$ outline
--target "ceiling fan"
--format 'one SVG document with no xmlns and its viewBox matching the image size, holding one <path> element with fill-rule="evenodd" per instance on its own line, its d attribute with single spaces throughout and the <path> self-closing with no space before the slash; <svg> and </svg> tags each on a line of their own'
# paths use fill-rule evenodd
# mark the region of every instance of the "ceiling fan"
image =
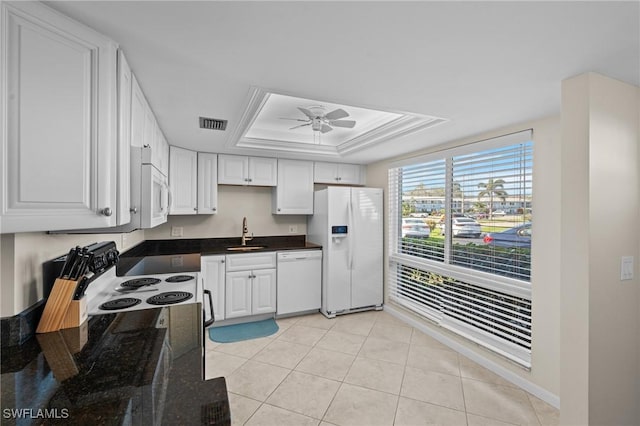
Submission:
<svg viewBox="0 0 640 426">
<path fill-rule="evenodd" d="M 306 126 L 311 126 L 314 131 L 318 131 L 321 133 L 326 133 L 334 129 L 333 127 L 353 128 L 357 122 L 353 120 L 342 120 L 350 115 L 342 109 L 337 109 L 328 113 L 325 113 L 325 106 L 311 106 L 307 108 L 301 107 L 296 107 L 307 117 L 306 119 L 281 117 L 281 119 L 291 120 L 304 122 L 305 123 L 290 128 L 290 130 Z"/>
</svg>

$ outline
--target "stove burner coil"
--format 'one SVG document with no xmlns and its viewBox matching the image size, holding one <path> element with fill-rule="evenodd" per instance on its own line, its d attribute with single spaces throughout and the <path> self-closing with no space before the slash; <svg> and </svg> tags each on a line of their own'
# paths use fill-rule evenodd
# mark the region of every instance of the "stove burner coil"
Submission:
<svg viewBox="0 0 640 426">
<path fill-rule="evenodd" d="M 139 304 L 142 302 L 140 299 L 134 298 L 121 298 L 119 299 L 110 300 L 100 305 L 98 309 L 105 310 L 117 310 L 129 308 Z"/>
<path fill-rule="evenodd" d="M 127 288 L 138 288 L 142 287 L 156 284 L 162 281 L 159 278 L 145 277 L 142 278 L 138 278 L 129 280 L 122 283 L 120 287 Z"/>
<path fill-rule="evenodd" d="M 165 279 L 166 282 L 173 283 L 178 283 L 193 280 L 195 276 L 187 275 L 175 275 Z"/>
<path fill-rule="evenodd" d="M 170 292 L 166 292 L 155 295 L 147 299 L 146 302 L 153 305 L 166 305 L 179 303 L 190 299 L 194 296 L 188 292 L 176 291 L 172 291 Z"/>
</svg>

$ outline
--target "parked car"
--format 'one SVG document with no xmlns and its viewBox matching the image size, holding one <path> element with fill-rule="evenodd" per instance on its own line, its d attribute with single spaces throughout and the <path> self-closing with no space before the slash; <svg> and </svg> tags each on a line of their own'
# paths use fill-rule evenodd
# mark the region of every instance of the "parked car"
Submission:
<svg viewBox="0 0 640 426">
<path fill-rule="evenodd" d="M 428 238 L 430 235 L 430 228 L 426 222 L 422 219 L 414 218 L 402 218 L 402 237 L 419 238 Z"/>
<path fill-rule="evenodd" d="M 452 233 L 454 237 L 458 237 L 467 236 L 477 238 L 481 235 L 481 226 L 475 219 L 467 217 L 454 217 L 452 220 Z M 440 225 L 441 233 L 443 235 L 445 235 L 445 225 L 444 223 Z"/>
<path fill-rule="evenodd" d="M 494 216 L 505 216 L 506 214 L 507 213 L 503 210 L 496 210 L 492 212 L 493 217 Z"/>
<path fill-rule="evenodd" d="M 483 240 L 485 244 L 496 247 L 517 248 L 531 248 L 531 223 L 527 223 L 522 225 L 511 228 L 501 232 L 493 233 L 487 233 Z"/>
</svg>

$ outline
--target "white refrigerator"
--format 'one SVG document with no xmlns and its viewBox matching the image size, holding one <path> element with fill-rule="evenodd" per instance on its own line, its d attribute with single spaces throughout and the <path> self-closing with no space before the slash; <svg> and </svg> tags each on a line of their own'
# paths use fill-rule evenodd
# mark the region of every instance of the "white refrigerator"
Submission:
<svg viewBox="0 0 640 426">
<path fill-rule="evenodd" d="M 323 246 L 322 293 L 321 313 L 330 318 L 343 314 L 368 309 L 382 309 L 383 299 L 383 190 L 376 188 L 346 187 L 328 187 L 314 193 L 314 214 L 308 218 L 307 240 Z"/>
</svg>

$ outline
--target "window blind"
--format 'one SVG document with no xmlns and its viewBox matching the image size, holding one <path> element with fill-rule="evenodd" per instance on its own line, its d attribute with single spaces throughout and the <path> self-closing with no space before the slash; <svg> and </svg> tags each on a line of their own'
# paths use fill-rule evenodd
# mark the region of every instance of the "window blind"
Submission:
<svg viewBox="0 0 640 426">
<path fill-rule="evenodd" d="M 438 324 L 494 351 L 526 367 L 530 367 L 531 357 L 531 253 L 532 185 L 533 144 L 530 131 L 504 138 L 509 144 L 499 143 L 501 138 L 485 141 L 421 158 L 420 162 L 389 168 L 389 286 L 391 299 Z M 417 217 L 432 231 L 426 239 L 406 232 L 406 223 L 414 223 Z"/>
</svg>

